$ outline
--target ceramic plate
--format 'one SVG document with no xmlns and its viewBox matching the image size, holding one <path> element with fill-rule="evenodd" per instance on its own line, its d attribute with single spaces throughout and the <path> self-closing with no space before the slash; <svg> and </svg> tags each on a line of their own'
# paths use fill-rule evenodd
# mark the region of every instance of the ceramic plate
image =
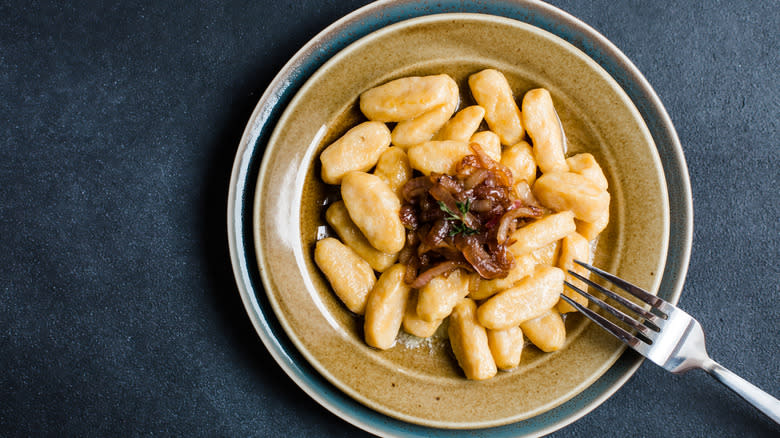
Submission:
<svg viewBox="0 0 780 438">
<path fill-rule="evenodd" d="M 354 101 L 368 87 L 403 75 L 448 72 L 460 81 L 484 66 L 502 69 L 518 92 L 540 85 L 551 89 L 574 151 L 587 150 L 595 154 L 608 174 L 613 200 L 611 223 L 597 253 L 597 264 L 653 289 L 670 282 L 672 287 L 660 294 L 676 300 L 680 287 L 659 274 L 687 263 L 687 248 L 671 252 L 667 263 L 667 237 L 690 231 L 669 226 L 669 208 L 687 207 L 684 199 L 668 203 L 663 149 L 646 116 L 609 72 L 581 50 L 538 26 L 493 16 L 452 14 L 425 17 L 386 26 L 335 54 L 300 87 L 293 99 L 265 94 L 247 129 L 237 159 L 231 190 L 229 220 L 232 253 L 242 297 L 261 337 L 280 364 L 302 388 L 329 409 L 356 425 L 379 434 L 434 433 L 439 428 L 479 428 L 496 436 L 539 433 L 559 427 L 582 415 L 617 389 L 639 364 L 636 357 L 614 364 L 623 348 L 577 315 L 567 320 L 568 342 L 559 353 L 543 354 L 527 349 L 520 369 L 481 383 L 465 381 L 443 343 L 418 346 L 402 344 L 387 352 L 374 351 L 361 342 L 360 323 L 337 302 L 312 263 L 311 253 L 322 218 L 320 201 L 326 189 L 317 179 L 317 153 L 355 121 Z M 268 300 L 262 294 L 251 252 L 249 201 L 255 187 L 254 235 L 260 270 Z M 256 186 L 251 184 L 262 150 L 266 150 Z M 664 130 L 672 133 L 672 151 L 677 146 L 670 124 Z M 391 9 L 403 5 L 392 3 L 383 5 Z M 273 136 L 266 140 L 270 127 L 275 127 Z M 279 75 L 292 75 L 287 68 Z"/>
</svg>

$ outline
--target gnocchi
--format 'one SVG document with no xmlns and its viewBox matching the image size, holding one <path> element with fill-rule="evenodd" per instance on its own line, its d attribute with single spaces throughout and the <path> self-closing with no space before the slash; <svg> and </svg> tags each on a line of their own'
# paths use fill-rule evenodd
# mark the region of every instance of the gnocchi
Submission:
<svg viewBox="0 0 780 438">
<path fill-rule="evenodd" d="M 455 307 L 450 318 L 450 324 L 448 328 L 448 332 L 453 352 L 460 366 L 468 379 L 481 380 L 493 377 L 498 371 L 489 346 L 487 331 L 477 320 L 476 315 L 477 306 L 471 299 L 463 298 Z"/>
<path fill-rule="evenodd" d="M 383 122 L 403 122 L 417 117 L 439 105 L 445 103 L 450 93 L 450 86 L 452 79 L 446 74 L 432 76 L 400 78 L 368 90 L 361 94 L 359 101 L 360 110 L 369 120 Z"/>
<path fill-rule="evenodd" d="M 523 138 L 525 131 L 520 111 L 515 100 L 510 86 L 503 74 L 493 69 L 487 69 L 470 76 L 468 82 L 474 98 L 481 107 L 485 109 L 485 119 L 490 129 L 498 135 L 502 144 L 507 145 L 515 144 Z"/>
<path fill-rule="evenodd" d="M 532 140 L 535 160 L 542 173 L 569 171 L 564 155 L 563 144 L 563 137 L 550 94 L 546 89 L 535 89 L 527 92 L 524 97 L 522 103 L 523 119 L 528 133 Z"/>
<path fill-rule="evenodd" d="M 524 343 L 523 330 L 518 326 L 514 326 L 504 330 L 487 330 L 488 344 L 492 355 L 497 367 L 503 370 L 510 370 L 517 367 L 520 362 Z"/>
<path fill-rule="evenodd" d="M 600 189 L 586 177 L 572 172 L 556 172 L 544 174 L 537 180 L 533 187 L 533 193 L 542 205 L 556 211 L 569 211 L 578 219 L 588 222 L 596 222 L 609 207 L 610 197 L 608 192 Z"/>
<path fill-rule="evenodd" d="M 493 296 L 479 306 L 478 315 L 479 322 L 486 328 L 497 330 L 507 329 L 539 316 L 556 305 L 563 290 L 564 274 L 559 268 L 543 265 L 539 265 L 534 272 L 516 285 Z"/>
<path fill-rule="evenodd" d="M 463 271 L 458 269 L 445 276 L 437 276 L 419 290 L 417 307 L 416 311 L 418 316 L 422 319 L 430 322 L 443 319 L 451 313 L 453 308 L 458 301 L 468 295 L 470 277 Z"/>
<path fill-rule="evenodd" d="M 402 248 L 405 241 L 405 230 L 399 218 L 400 206 L 400 201 L 386 182 L 377 176 L 361 172 L 351 172 L 344 177 L 341 188 L 342 198 L 351 218 L 374 248 L 385 253 L 398 253 Z"/>
<path fill-rule="evenodd" d="M 409 298 L 402 323 L 404 331 L 420 338 L 427 338 L 433 335 L 441 324 L 443 320 L 441 319 L 431 321 L 427 321 L 417 315 L 418 294 L 414 290 Z"/>
<path fill-rule="evenodd" d="M 501 161 L 502 151 L 501 144 L 498 135 L 490 131 L 482 131 L 472 135 L 468 143 L 477 143 L 487 155 L 496 161 Z M 469 153 L 473 153 L 470 150 Z"/>
<path fill-rule="evenodd" d="M 348 247 L 334 238 L 326 238 L 317 242 L 314 254 L 315 261 L 320 270 L 324 273 L 334 291 L 349 310 L 362 316 L 365 310 L 368 294 L 374 286 L 376 279 L 374 272 L 368 263 Z"/>
<path fill-rule="evenodd" d="M 403 149 L 396 147 L 390 147 L 380 156 L 373 173 L 387 182 L 391 189 L 400 199 L 401 197 L 401 190 L 403 186 L 412 176 L 412 171 L 407 154 Z"/>
<path fill-rule="evenodd" d="M 457 163 L 472 152 L 467 142 L 451 140 L 445 140 L 441 141 L 428 141 L 413 147 L 408 150 L 409 161 L 412 168 L 419 171 L 425 175 L 431 174 L 432 172 L 450 174 L 454 173 Z"/>
<path fill-rule="evenodd" d="M 561 239 L 577 229 L 574 220 L 574 215 L 568 211 L 562 211 L 562 212 L 549 215 L 543 218 L 533 222 L 515 231 L 510 238 L 516 242 L 510 247 L 510 251 L 516 256 L 520 256 L 546 246 Z"/>
<path fill-rule="evenodd" d="M 405 269 L 404 265 L 396 264 L 382 274 L 369 294 L 366 305 L 365 314 L 364 332 L 366 343 L 378 349 L 387 349 L 393 346 L 402 323 L 408 297 L 411 289 L 403 280 Z"/>
<path fill-rule="evenodd" d="M 438 132 L 433 139 L 436 140 L 447 140 L 466 141 L 470 139 L 472 135 L 476 132 L 484 117 L 486 111 L 480 106 L 474 105 L 465 108 L 456 113 Z"/>
<path fill-rule="evenodd" d="M 369 121 L 361 124 L 351 129 L 323 151 L 320 157 L 322 165 L 322 175 L 323 181 L 329 184 L 339 184 L 344 176 L 351 171 L 366 171 L 374 167 L 382 154 L 389 146 L 391 141 L 390 132 L 386 125 L 382 123 Z"/>
<path fill-rule="evenodd" d="M 378 350 L 394 349 L 400 332 L 421 338 L 445 336 L 466 379 L 483 380 L 518 367 L 527 344 L 547 353 L 566 347 L 565 314 L 576 310 L 559 297 L 564 294 L 587 306 L 587 299 L 564 288 L 564 279 L 578 284 L 566 271 L 588 274 L 572 260 L 591 261 L 591 244 L 608 225 L 610 197 L 606 175 L 592 153 L 579 153 L 566 158 L 562 130 L 549 91 L 537 87 L 517 96 L 506 77 L 495 69 L 486 69 L 470 75 L 466 81 L 475 103 L 461 108 L 459 84 L 447 74 L 399 78 L 364 91 L 357 101 L 366 121 L 355 125 L 320 153 L 321 177 L 326 184 L 338 185 L 341 198 L 327 206 L 324 219 L 339 238 L 324 237 L 315 244 L 314 260 L 335 294 L 348 310 L 363 317 L 364 343 Z"/>
<path fill-rule="evenodd" d="M 589 277 L 589 271 L 577 264 L 573 260 L 590 261 L 590 253 L 589 242 L 582 236 L 576 232 L 574 232 L 563 238 L 561 242 L 561 252 L 558 261 L 558 265 L 566 274 L 567 281 L 583 290 L 587 290 L 587 285 L 582 281 L 567 273 L 571 270 L 585 277 Z M 588 300 L 582 295 L 570 289 L 566 288 L 563 293 L 565 295 L 583 306 L 587 306 Z M 577 310 L 562 298 L 556 306 L 557 310 L 561 313 L 567 313 Z"/>
<path fill-rule="evenodd" d="M 600 166 L 591 153 L 580 153 L 566 159 L 566 162 L 571 172 L 578 173 L 592 182 L 601 190 L 607 190 L 608 186 L 608 182 Z"/>
<path fill-rule="evenodd" d="M 522 141 L 514 145 L 505 149 L 501 155 L 501 163 L 510 168 L 516 181 L 525 181 L 530 187 L 536 181 L 537 167 L 532 148 L 526 141 Z"/>
<path fill-rule="evenodd" d="M 530 320 L 523 322 L 520 326 L 528 340 L 544 352 L 551 352 L 556 351 L 563 347 L 566 337 L 565 324 L 559 312 L 554 309 L 549 309 L 542 315 Z"/>
</svg>

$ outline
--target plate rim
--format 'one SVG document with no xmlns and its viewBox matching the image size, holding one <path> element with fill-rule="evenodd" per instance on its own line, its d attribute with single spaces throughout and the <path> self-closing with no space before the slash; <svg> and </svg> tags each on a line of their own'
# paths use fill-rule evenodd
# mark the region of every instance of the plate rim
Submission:
<svg viewBox="0 0 780 438">
<path fill-rule="evenodd" d="M 245 223 L 244 205 L 252 204 L 254 192 L 247 196 L 248 186 L 238 181 L 254 183 L 249 177 L 251 163 L 257 159 L 255 151 L 262 130 L 268 123 L 258 121 L 269 116 L 287 92 L 289 101 L 311 74 L 304 78 L 293 89 L 290 78 L 302 74 L 304 63 L 317 62 L 316 70 L 328 59 L 317 61 L 317 49 L 341 37 L 349 40 L 340 47 L 331 48 L 331 56 L 358 39 L 384 27 L 411 18 L 435 14 L 432 7 L 411 13 L 408 17 L 375 24 L 373 28 L 357 35 L 353 28 L 372 20 L 379 21 L 376 15 L 383 9 L 412 6 L 413 2 L 402 0 L 383 0 L 362 7 L 331 24 L 308 42 L 289 60 L 267 87 L 254 110 L 242 135 L 232 170 L 228 196 L 228 240 L 232 266 L 242 301 L 256 331 L 271 355 L 296 384 L 323 407 L 350 423 L 369 432 L 384 436 L 403 435 L 397 424 L 392 426 L 383 415 L 374 411 L 380 418 L 367 421 L 355 413 L 336 405 L 332 395 L 319 393 L 305 381 L 306 371 L 283 357 L 287 353 L 272 333 L 272 329 L 255 296 L 249 268 L 257 269 L 257 264 L 248 263 L 243 238 Z M 633 92 L 648 99 L 649 109 L 659 118 L 657 125 L 664 129 L 670 143 L 672 164 L 659 151 L 671 207 L 673 192 L 682 203 L 682 218 L 676 224 L 681 230 L 679 254 L 674 257 L 676 276 L 671 281 L 666 274 L 673 260 L 667 256 L 661 289 L 666 282 L 671 282 L 671 301 L 676 302 L 681 292 L 690 256 L 692 237 L 692 203 L 689 177 L 681 145 L 670 119 L 658 97 L 642 74 L 620 50 L 592 28 L 562 10 L 535 0 L 502 2 L 517 14 L 536 12 L 549 19 L 558 20 L 564 27 L 586 36 L 582 43 L 596 44 L 590 48 L 617 63 L 616 67 L 624 70 L 633 86 L 639 87 Z M 624 372 L 598 395 L 565 417 L 557 419 L 529 433 L 536 435 L 552 432 L 577 420 L 605 401 L 631 377 L 643 361 L 637 354 L 627 359 Z M 565 40 L 581 50 L 609 73 L 625 91 L 647 124 L 647 117 L 630 91 L 592 53 L 555 31 L 529 23 Z M 669 176 L 678 171 L 676 191 L 671 190 Z M 527 22 L 508 15 L 509 11 L 504 14 L 487 14 Z M 430 432 L 445 430 L 410 424 Z M 492 431 L 529 421 L 481 430 Z M 648 123 L 648 128 L 658 148 L 654 129 Z M 440 8 L 446 8 L 445 2 L 437 2 Z M 342 34 L 351 30 L 352 38 Z M 572 399 L 562 404 L 559 408 L 571 403 Z M 465 429 L 472 433 L 481 429 Z M 470 9 L 459 12 L 476 12 Z"/>
</svg>

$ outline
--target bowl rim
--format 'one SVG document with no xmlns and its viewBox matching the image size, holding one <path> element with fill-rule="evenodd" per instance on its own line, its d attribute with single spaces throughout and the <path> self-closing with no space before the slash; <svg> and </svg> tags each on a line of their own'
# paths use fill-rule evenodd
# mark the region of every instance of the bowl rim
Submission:
<svg viewBox="0 0 780 438">
<path fill-rule="evenodd" d="M 336 21 L 312 39 L 290 59 L 264 92 L 250 118 L 241 139 L 232 171 L 228 197 L 228 237 L 231 259 L 240 295 L 252 323 L 262 341 L 275 360 L 298 386 L 322 406 L 353 425 L 378 435 L 404 435 L 416 427 L 432 433 L 440 429 L 403 423 L 403 427 L 378 412 L 357 412 L 350 406 L 340 406 L 334 398 L 339 389 L 312 385 L 310 372 L 292 360 L 271 327 L 274 323 L 259 305 L 256 288 L 257 278 L 257 264 L 252 260 L 252 215 L 254 195 L 251 185 L 256 183 L 257 176 L 252 176 L 252 163 L 257 169 L 257 147 L 264 131 L 272 131 L 276 122 L 269 122 L 276 110 L 276 119 L 312 73 L 343 48 L 366 35 L 389 25 L 408 19 L 438 13 L 432 9 L 408 11 L 409 17 L 382 15 L 389 23 L 377 23 L 377 14 L 412 6 L 412 2 L 401 0 L 386 0 L 367 5 Z M 604 68 L 604 63 L 587 50 L 589 42 L 591 51 L 597 48 L 627 75 L 630 91 L 609 69 L 605 69 L 627 93 L 646 123 L 656 144 L 663 167 L 671 209 L 673 196 L 680 214 L 671 216 L 669 243 L 679 243 L 673 254 L 670 244 L 660 291 L 670 291 L 665 297 L 674 303 L 678 300 L 687 268 L 692 237 L 692 204 L 687 169 L 677 135 L 665 110 L 647 81 L 636 68 L 615 46 L 594 30 L 567 13 L 535 0 L 504 2 L 520 13 L 536 13 L 557 21 L 566 29 L 547 29 L 527 20 L 519 20 L 552 33 L 573 44 Z M 608 398 L 629 379 L 642 362 L 640 356 L 629 353 L 621 374 L 581 407 L 562 417 L 552 417 L 551 421 L 530 432 L 534 435 L 547 433 L 560 428 L 582 417 Z M 562 35 L 566 30 L 587 37 L 575 41 Z M 489 429 L 498 437 L 508 425 Z M 648 123 L 648 112 L 657 122 L 655 128 Z M 670 173 L 675 176 L 676 186 L 670 186 Z M 490 13 L 498 16 L 517 20 L 517 17 Z M 646 101 L 637 101 L 636 94 L 644 97 Z M 656 133 L 667 141 L 659 143 Z M 363 34 L 354 30 L 364 25 Z M 307 76 L 305 63 L 312 70 Z M 668 151 L 660 150 L 660 145 L 667 147 Z M 640 103 L 648 107 L 643 112 Z M 567 406 L 573 399 L 558 407 Z M 373 413 L 381 417 L 371 419 Z M 448 2 L 435 2 L 440 6 Z"/>
<path fill-rule="evenodd" d="M 401 412 L 383 404 L 338 377 L 332 368 L 326 365 L 327 360 L 316 354 L 282 308 L 281 302 L 287 293 L 281 293 L 268 259 L 264 254 L 267 249 L 277 247 L 272 238 L 263 237 L 263 204 L 269 196 L 267 190 L 256 190 L 252 215 L 256 256 L 269 302 L 276 318 L 293 344 L 314 369 L 326 378 L 329 382 L 354 399 L 385 415 L 415 424 L 442 429 L 481 429 L 499 426 L 532 418 L 563 404 L 596 381 L 613 364 L 627 347 L 623 344 L 613 351 L 608 360 L 599 363 L 599 369 L 577 384 L 578 388 L 531 410 L 492 419 L 467 419 L 448 421 Z M 279 139 L 289 122 L 299 110 L 303 97 L 321 82 L 321 77 L 326 74 L 361 49 L 400 31 L 436 23 L 448 23 L 454 21 L 458 23 L 496 24 L 517 29 L 524 33 L 545 39 L 598 72 L 626 105 L 624 110 L 641 120 L 641 116 L 629 98 L 604 69 L 581 51 L 556 35 L 527 23 L 499 16 L 474 13 L 448 13 L 421 16 L 391 24 L 373 32 L 352 43 L 331 57 L 307 79 L 284 109 L 266 144 L 266 151 L 272 154 L 280 146 Z M 651 139 L 648 154 L 659 183 L 660 208 L 664 213 L 661 222 L 660 251 L 657 262 L 650 267 L 657 273 L 665 266 L 669 232 L 668 197 L 660 160 Z M 290 214 L 293 223 L 297 225 L 291 236 L 300 234 L 300 198 L 303 181 L 300 172 L 295 179 L 294 187 L 286 185 L 280 190 L 285 192 L 284 199 L 292 199 Z M 310 163 L 326 130 L 324 124 L 314 134 L 300 160 L 303 164 Z M 260 167 L 257 186 L 274 180 L 269 175 L 278 164 L 278 160 L 270 161 L 264 157 Z M 301 246 L 293 244 L 292 253 L 301 271 L 306 252 Z M 655 276 L 648 290 L 655 291 L 661 280 L 660 276 Z M 651 137 L 645 125 L 640 121 L 640 129 L 645 137 Z M 292 244 L 287 237 L 282 245 L 286 246 Z M 310 280 L 303 279 L 303 283 L 311 287 Z M 278 190 L 271 190 L 271 196 L 278 195 Z M 289 194 L 285 189 L 293 189 Z"/>
</svg>

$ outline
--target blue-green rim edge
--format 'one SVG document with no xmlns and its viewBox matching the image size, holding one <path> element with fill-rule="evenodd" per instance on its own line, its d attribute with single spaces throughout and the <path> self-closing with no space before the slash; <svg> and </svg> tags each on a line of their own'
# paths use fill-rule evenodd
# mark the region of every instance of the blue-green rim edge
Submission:
<svg viewBox="0 0 780 438">
<path fill-rule="evenodd" d="M 385 416 L 355 401 L 326 381 L 298 352 L 274 316 L 264 292 L 254 253 L 252 207 L 262 155 L 261 151 L 283 110 L 303 83 L 328 59 L 359 38 L 388 25 L 411 18 L 439 13 L 464 12 L 490 14 L 519 20 L 555 34 L 577 47 L 601 65 L 619 84 L 637 107 L 654 139 L 663 165 L 669 194 L 670 224 L 669 247 L 659 295 L 675 303 L 679 298 L 689 262 L 693 227 L 691 190 L 686 163 L 676 132 L 660 100 L 642 74 L 614 45 L 593 29 L 565 12 L 539 1 L 529 0 L 478 2 L 448 0 L 434 1 L 384 0 L 367 5 L 340 19 L 318 34 L 293 56 L 272 81 L 259 101 L 244 132 L 235 158 L 228 196 L 228 237 L 231 258 L 238 288 L 249 316 L 259 336 L 273 357 L 290 377 L 310 396 L 330 411 L 352 424 L 374 434 L 385 436 L 488 436 L 493 437 L 540 436 L 561 428 L 580 418 L 601 404 L 627 381 L 643 361 L 637 354 L 627 351 L 598 381 L 563 405 L 528 420 L 492 428 L 464 430 L 437 429 L 408 423 Z"/>
</svg>

